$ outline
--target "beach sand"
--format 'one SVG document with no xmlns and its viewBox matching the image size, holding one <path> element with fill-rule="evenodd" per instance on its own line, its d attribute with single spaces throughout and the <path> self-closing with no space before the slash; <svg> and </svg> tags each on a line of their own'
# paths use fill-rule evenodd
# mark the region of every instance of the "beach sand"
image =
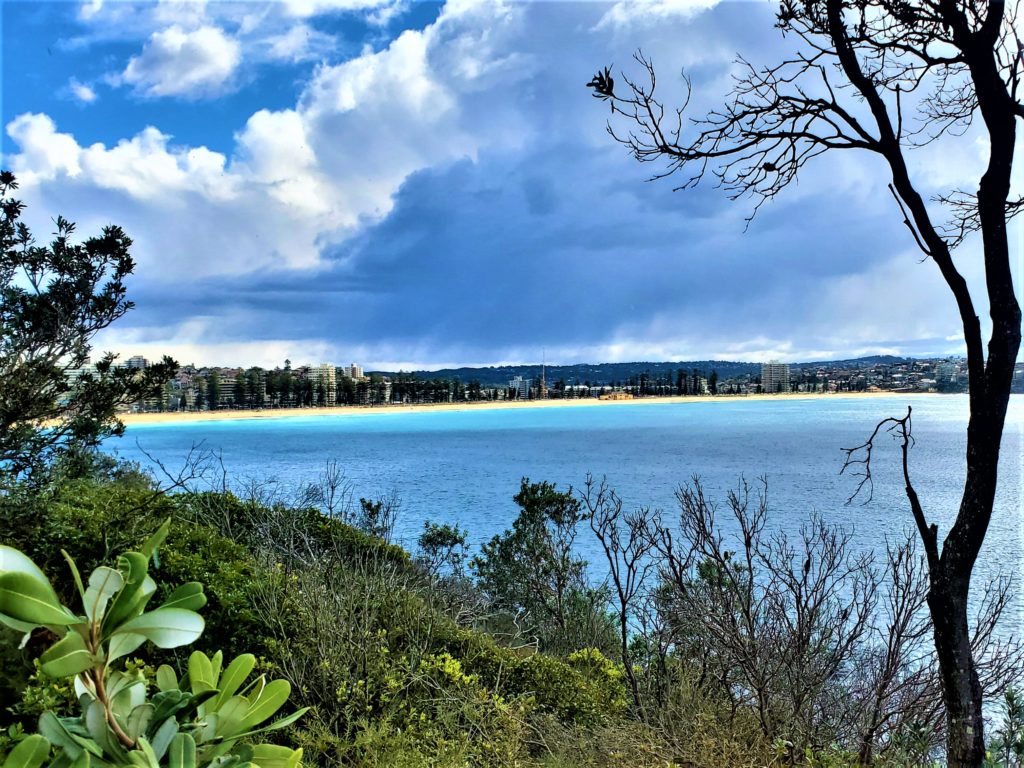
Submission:
<svg viewBox="0 0 1024 768">
<path fill-rule="evenodd" d="M 798 400 L 851 397 L 890 397 L 916 393 L 880 391 L 856 393 L 806 393 L 784 394 L 650 397 L 627 400 L 600 400 L 596 398 L 516 401 L 491 401 L 431 404 L 406 404 L 363 406 L 312 407 L 276 409 L 148 413 L 123 413 L 118 416 L 126 425 L 219 421 L 251 419 L 273 419 L 307 417 L 323 417 L 327 418 L 379 414 L 395 414 L 399 413 L 559 407 L 578 407 L 673 404 L 686 403 L 723 403 L 743 401 Z"/>
</svg>

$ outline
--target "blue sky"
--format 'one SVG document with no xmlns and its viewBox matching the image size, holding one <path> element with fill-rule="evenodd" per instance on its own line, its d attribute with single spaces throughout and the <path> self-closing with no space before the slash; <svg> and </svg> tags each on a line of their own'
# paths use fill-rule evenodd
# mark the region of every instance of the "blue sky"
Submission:
<svg viewBox="0 0 1024 768">
<path fill-rule="evenodd" d="M 876 159 L 849 154 L 822 157 L 745 229 L 751 202 L 731 202 L 713 186 L 673 193 L 671 181 L 647 183 L 650 167 L 637 165 L 604 131 L 609 109 L 583 87 L 598 66 L 626 67 L 639 46 L 654 59 L 668 98 L 680 94 L 682 69 L 693 79 L 695 114 L 722 101 L 737 52 L 767 64 L 791 49 L 773 28 L 773 6 L 761 1 L 659 0 L 620 2 L 411 3 L 404 0 L 291 0 L 277 3 L 3 2 L 2 12 L 2 164 L 17 172 L 29 222 L 42 240 L 57 213 L 78 222 L 82 235 L 117 222 L 133 236 L 138 267 L 130 288 L 138 308 L 99 338 L 99 348 L 203 364 L 360 363 L 384 369 L 547 360 L 561 362 L 720 358 L 808 360 L 870 354 L 945 354 L 961 352 L 957 316 L 934 265 L 921 262 L 885 188 L 885 170 Z M 926 194 L 976 182 L 985 142 L 970 135 L 915 153 L 911 166 Z M 981 279 L 977 243 L 967 242 L 958 259 L 972 283 Z"/>
</svg>

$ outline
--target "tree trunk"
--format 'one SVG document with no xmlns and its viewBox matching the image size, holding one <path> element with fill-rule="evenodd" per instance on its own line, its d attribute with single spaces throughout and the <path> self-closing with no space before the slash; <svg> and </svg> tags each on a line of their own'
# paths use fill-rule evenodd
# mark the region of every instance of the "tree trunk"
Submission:
<svg viewBox="0 0 1024 768">
<path fill-rule="evenodd" d="M 947 728 L 947 760 L 949 768 L 981 767 L 985 754 L 982 709 L 982 692 L 971 650 L 967 606 L 969 585 L 962 582 L 949 584 L 941 579 L 933 581 L 928 601 L 934 625 L 934 635 L 941 676 Z"/>
</svg>

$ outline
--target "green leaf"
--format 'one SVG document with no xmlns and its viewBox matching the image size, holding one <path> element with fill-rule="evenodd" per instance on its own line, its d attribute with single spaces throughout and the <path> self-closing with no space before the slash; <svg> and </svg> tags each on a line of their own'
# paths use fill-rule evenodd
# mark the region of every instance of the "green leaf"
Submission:
<svg viewBox="0 0 1024 768">
<path fill-rule="evenodd" d="M 3 768 L 39 768 L 48 757 L 51 749 L 50 744 L 43 736 L 36 734 L 28 736 L 14 747 L 8 755 L 3 764 Z"/>
<path fill-rule="evenodd" d="M 309 711 L 311 707 L 305 707 L 283 718 L 277 720 L 255 731 L 251 731 L 244 735 L 248 736 L 257 733 L 265 733 L 282 729 L 289 726 L 297 721 Z"/>
<path fill-rule="evenodd" d="M 218 717 L 218 736 L 226 739 L 248 730 L 245 722 L 250 709 L 250 703 L 242 697 L 236 696 L 230 698 L 215 710 Z"/>
<path fill-rule="evenodd" d="M 7 571 L 0 574 L 0 613 L 17 621 L 46 626 L 68 626 L 81 623 L 80 619 L 67 610 L 60 602 L 51 585 L 23 572 Z"/>
<path fill-rule="evenodd" d="M 253 654 L 242 654 L 234 659 L 223 673 L 218 686 L 221 691 L 211 706 L 216 710 L 222 703 L 235 694 L 255 667 L 256 659 Z"/>
<path fill-rule="evenodd" d="M 151 701 L 155 709 L 150 727 L 151 732 L 163 721 L 176 715 L 181 711 L 191 707 L 194 700 L 192 694 L 175 689 L 158 692 Z"/>
<path fill-rule="evenodd" d="M 291 684 L 285 680 L 273 680 L 266 685 L 258 699 L 252 702 L 243 724 L 246 729 L 252 728 L 273 716 L 284 704 L 289 698 L 291 691 Z"/>
<path fill-rule="evenodd" d="M 45 712 L 40 716 L 38 727 L 40 734 L 56 747 L 62 748 L 72 760 L 77 758 L 84 749 L 97 757 L 102 757 L 102 749 L 90 738 L 85 738 L 72 733 L 64 722 L 51 712 Z"/>
<path fill-rule="evenodd" d="M 37 565 L 27 556 L 18 550 L 6 545 L 0 545 L 0 573 L 11 572 L 18 572 L 32 577 L 45 584 L 49 584 L 49 580 Z"/>
<path fill-rule="evenodd" d="M 52 677 L 57 678 L 72 677 L 94 666 L 95 661 L 83 638 L 76 631 L 69 631 L 64 637 L 44 652 L 40 658 L 42 672 Z"/>
<path fill-rule="evenodd" d="M 126 621 L 115 630 L 114 636 L 125 633 L 141 635 L 159 647 L 167 649 L 190 644 L 200 637 L 205 625 L 203 618 L 193 611 L 175 608 L 161 608 L 140 615 Z"/>
<path fill-rule="evenodd" d="M 148 558 L 152 557 L 155 565 L 159 568 L 159 560 L 157 552 L 159 547 L 167 537 L 172 519 L 168 518 L 161 525 L 150 537 L 141 548 L 141 552 Z"/>
<path fill-rule="evenodd" d="M 93 571 L 90 575 L 88 588 L 83 599 L 83 605 L 85 613 L 90 622 L 102 621 L 109 600 L 117 594 L 124 586 L 124 579 L 120 572 L 107 566 L 101 566 Z"/>
<path fill-rule="evenodd" d="M 156 681 L 158 689 L 163 692 L 179 689 L 179 682 L 175 670 L 167 665 L 161 665 L 156 672 Z"/>
<path fill-rule="evenodd" d="M 129 619 L 141 611 L 142 595 L 140 595 L 148 572 L 148 557 L 138 552 L 128 552 L 118 557 L 118 569 L 124 580 L 124 585 L 115 598 L 103 621 L 104 634 L 109 635 L 123 622 Z"/>
<path fill-rule="evenodd" d="M 199 651 L 195 651 L 190 656 L 188 662 L 188 675 L 193 693 L 198 693 L 204 690 L 209 690 L 215 688 L 217 680 L 213 676 L 211 660 L 203 653 Z"/>
<path fill-rule="evenodd" d="M 194 740 L 191 735 L 184 733 L 179 733 L 171 742 L 168 752 L 168 768 L 196 768 L 196 745 Z"/>
<path fill-rule="evenodd" d="M 262 768 L 296 768 L 301 763 L 302 749 L 293 749 L 283 746 L 267 744 L 252 745 L 252 754 L 251 761 Z"/>
<path fill-rule="evenodd" d="M 0 613 L 0 623 L 5 625 L 18 632 L 23 633 L 31 633 L 38 625 L 34 623 L 19 621 L 11 618 Z"/>
<path fill-rule="evenodd" d="M 163 759 L 172 741 L 179 734 L 179 726 L 176 719 L 172 717 L 165 720 L 153 736 L 152 743 L 152 748 L 158 762 Z"/>
<path fill-rule="evenodd" d="M 223 652 L 219 650 L 211 657 L 211 678 L 213 681 L 215 687 L 219 686 L 223 660 Z"/>
<path fill-rule="evenodd" d="M 154 711 L 154 706 L 147 702 L 133 708 L 128 717 L 124 728 L 128 736 L 134 741 L 138 742 L 145 733 L 152 719 Z"/>
<path fill-rule="evenodd" d="M 116 757 L 123 756 L 124 749 L 108 726 L 105 711 L 102 704 L 95 700 L 86 703 L 83 713 L 83 720 L 87 730 L 91 737 L 108 757 Z"/>
<path fill-rule="evenodd" d="M 115 634 L 110 638 L 107 649 L 106 662 L 108 665 L 117 659 L 132 653 L 140 647 L 147 639 L 144 635 L 129 633 L 119 633 Z"/>
<path fill-rule="evenodd" d="M 71 764 L 70 768 L 90 768 L 91 759 L 89 752 L 83 751 Z"/>
<path fill-rule="evenodd" d="M 202 584 L 198 582 L 188 582 L 175 589 L 159 609 L 172 608 L 179 608 L 196 611 L 203 607 L 207 601 L 204 593 Z"/>
<path fill-rule="evenodd" d="M 65 560 L 68 564 L 80 596 L 83 600 L 85 595 L 85 591 L 80 573 L 76 563 L 66 550 L 61 549 L 61 553 Z"/>
</svg>

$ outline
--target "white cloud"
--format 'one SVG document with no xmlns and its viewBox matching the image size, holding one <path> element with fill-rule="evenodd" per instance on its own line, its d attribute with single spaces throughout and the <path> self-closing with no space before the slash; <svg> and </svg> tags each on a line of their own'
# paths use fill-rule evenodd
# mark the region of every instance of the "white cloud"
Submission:
<svg viewBox="0 0 1024 768">
<path fill-rule="evenodd" d="M 282 0 L 281 5 L 287 14 L 294 17 L 305 18 L 319 15 L 370 10 L 397 5 L 396 0 Z"/>
<path fill-rule="evenodd" d="M 131 58 L 118 80 L 133 86 L 137 93 L 150 97 L 177 96 L 188 98 L 201 98 L 219 95 L 230 87 L 230 81 L 241 60 L 241 45 L 216 26 L 203 26 L 189 32 L 177 24 L 164 30 L 152 34 L 139 55 Z"/>
<path fill-rule="evenodd" d="M 262 44 L 266 49 L 266 57 L 275 61 L 284 61 L 294 63 L 320 58 L 330 51 L 335 45 L 335 41 L 333 37 L 317 30 L 305 23 L 297 23 L 283 33 L 271 36 L 265 39 Z"/>
<path fill-rule="evenodd" d="M 651 25 L 668 20 L 693 16 L 717 5 L 722 0 L 620 0 L 605 13 L 597 24 L 597 29 L 626 27 L 637 25 Z"/>
<path fill-rule="evenodd" d="M 23 187 L 29 187 L 55 179 L 59 176 L 76 177 L 81 173 L 80 158 L 81 150 L 74 137 L 69 134 L 57 132 L 56 126 L 52 119 L 45 115 L 24 114 L 15 118 L 7 126 L 7 133 L 19 147 L 19 153 L 12 156 L 12 167 Z"/>
<path fill-rule="evenodd" d="M 98 97 L 93 87 L 87 84 L 82 83 L 73 77 L 69 81 L 67 87 L 67 91 L 73 99 L 83 104 L 90 104 L 97 100 Z"/>
</svg>

